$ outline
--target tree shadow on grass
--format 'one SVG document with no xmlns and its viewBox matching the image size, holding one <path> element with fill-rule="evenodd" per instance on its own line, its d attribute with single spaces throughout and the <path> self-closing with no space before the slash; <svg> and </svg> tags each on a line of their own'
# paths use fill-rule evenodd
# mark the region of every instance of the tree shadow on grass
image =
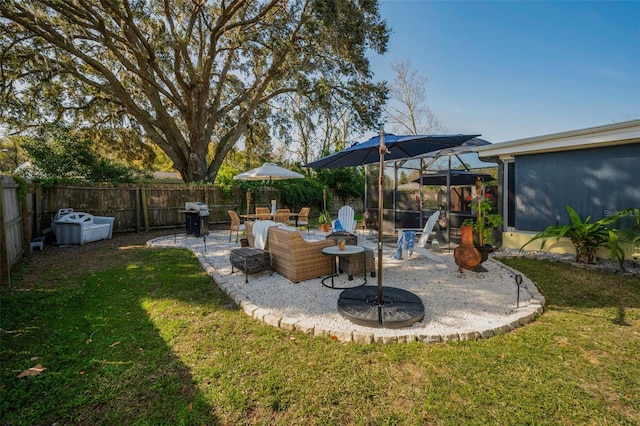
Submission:
<svg viewBox="0 0 640 426">
<path fill-rule="evenodd" d="M 56 256 L 57 248 L 50 253 L 48 272 L 37 278 L 27 272 L 30 281 L 15 279 L 13 288 L 2 290 L 1 340 L 0 355 L 2 362 L 0 396 L 4 424 L 129 424 L 133 423 L 170 424 L 214 424 L 219 422 L 207 400 L 198 388 L 190 370 L 172 346 L 176 338 L 190 327 L 189 319 L 184 317 L 184 306 L 204 307 L 208 310 L 227 310 L 233 306 L 206 274 L 193 274 L 193 259 L 190 253 L 171 250 L 132 249 L 124 250 L 122 245 L 104 245 L 92 248 L 100 259 L 100 267 L 78 268 L 68 262 L 81 260 L 70 256 Z M 46 370 L 36 376 L 17 378 L 17 374 L 40 363 Z M 53 282 L 46 277 L 50 274 L 55 277 Z"/>
</svg>

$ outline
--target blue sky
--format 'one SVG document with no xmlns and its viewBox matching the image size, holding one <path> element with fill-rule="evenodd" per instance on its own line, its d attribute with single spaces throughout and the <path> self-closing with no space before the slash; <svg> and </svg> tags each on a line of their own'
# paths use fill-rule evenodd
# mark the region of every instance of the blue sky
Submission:
<svg viewBox="0 0 640 426">
<path fill-rule="evenodd" d="M 481 133 L 483 138 L 493 143 L 566 131 L 640 118 L 640 1 L 605 1 L 591 2 L 569 1 L 471 1 L 381 0 L 380 12 L 392 30 L 387 52 L 384 56 L 369 54 L 375 80 L 393 81 L 392 63 L 410 60 L 414 68 L 430 80 L 426 88 L 429 105 L 449 133 Z"/>
</svg>

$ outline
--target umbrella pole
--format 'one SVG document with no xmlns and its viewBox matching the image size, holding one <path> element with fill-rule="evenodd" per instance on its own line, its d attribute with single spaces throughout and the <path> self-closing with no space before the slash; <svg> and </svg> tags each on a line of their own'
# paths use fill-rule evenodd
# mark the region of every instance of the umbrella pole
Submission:
<svg viewBox="0 0 640 426">
<path fill-rule="evenodd" d="M 447 186 L 447 236 L 448 250 L 451 250 L 451 153 L 448 156 L 448 163 Z"/>
<path fill-rule="evenodd" d="M 383 273 L 382 268 L 383 261 L 382 254 L 382 240 L 383 218 L 383 192 L 384 160 L 384 156 L 386 152 L 386 148 L 384 144 L 384 131 L 382 127 L 380 129 L 380 141 L 379 152 L 380 156 L 378 184 L 378 231 L 378 271 L 377 282 L 378 286 L 377 293 L 377 301 L 378 305 L 383 305 L 382 284 Z"/>
</svg>

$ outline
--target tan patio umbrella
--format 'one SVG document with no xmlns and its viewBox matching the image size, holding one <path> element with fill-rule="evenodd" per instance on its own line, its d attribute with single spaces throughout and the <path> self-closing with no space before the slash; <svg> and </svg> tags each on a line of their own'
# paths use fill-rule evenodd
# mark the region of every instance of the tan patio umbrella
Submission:
<svg viewBox="0 0 640 426">
<path fill-rule="evenodd" d="M 279 166 L 274 163 L 265 163 L 261 166 L 239 174 L 232 177 L 236 180 L 269 181 L 278 180 L 295 179 L 304 178 L 305 176 L 301 174 Z M 247 199 L 247 214 L 249 214 L 250 194 L 248 192 Z"/>
<path fill-rule="evenodd" d="M 266 163 L 261 166 L 239 174 L 234 176 L 234 180 L 266 180 L 270 181 L 275 180 L 282 180 L 289 179 L 304 178 L 305 176 L 301 174 L 279 166 L 274 163 Z"/>
</svg>

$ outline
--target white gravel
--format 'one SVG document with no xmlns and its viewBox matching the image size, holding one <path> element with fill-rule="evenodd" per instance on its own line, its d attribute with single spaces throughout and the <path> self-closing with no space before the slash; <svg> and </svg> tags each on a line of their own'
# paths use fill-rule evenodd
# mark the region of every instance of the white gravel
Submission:
<svg viewBox="0 0 640 426">
<path fill-rule="evenodd" d="M 454 262 L 452 252 L 440 252 L 445 263 L 436 263 L 414 252 L 408 261 L 391 259 L 396 248 L 384 246 L 382 287 L 394 287 L 408 290 L 419 296 L 425 307 L 425 318 L 409 327 L 400 329 L 372 328 L 357 325 L 342 317 L 337 310 L 337 301 L 341 291 L 324 287 L 318 278 L 295 284 L 274 272 L 270 277 L 268 270 L 250 275 L 246 285 L 244 274 L 237 271 L 232 275 L 229 257 L 230 251 L 240 246 L 233 240 L 228 242 L 228 231 L 213 231 L 205 239 L 179 234 L 158 238 L 147 242 L 153 246 L 190 248 L 218 284 L 250 315 L 269 324 L 316 334 L 329 334 L 338 340 L 372 342 L 419 340 L 429 341 L 462 340 L 490 336 L 516 328 L 533 320 L 542 310 L 544 300 L 530 279 L 523 276 L 518 305 L 515 276 L 519 273 L 492 259 L 482 264 L 489 271 L 482 273 L 467 271 L 461 273 Z M 362 276 L 356 276 L 350 283 L 344 274 L 336 279 L 336 286 L 347 286 L 361 281 Z M 376 242 L 359 235 L 358 244 L 373 249 L 377 259 Z M 303 232 L 306 239 L 325 238 L 324 234 L 317 232 L 309 236 Z M 368 276 L 368 285 L 376 286 L 379 279 Z"/>
</svg>

